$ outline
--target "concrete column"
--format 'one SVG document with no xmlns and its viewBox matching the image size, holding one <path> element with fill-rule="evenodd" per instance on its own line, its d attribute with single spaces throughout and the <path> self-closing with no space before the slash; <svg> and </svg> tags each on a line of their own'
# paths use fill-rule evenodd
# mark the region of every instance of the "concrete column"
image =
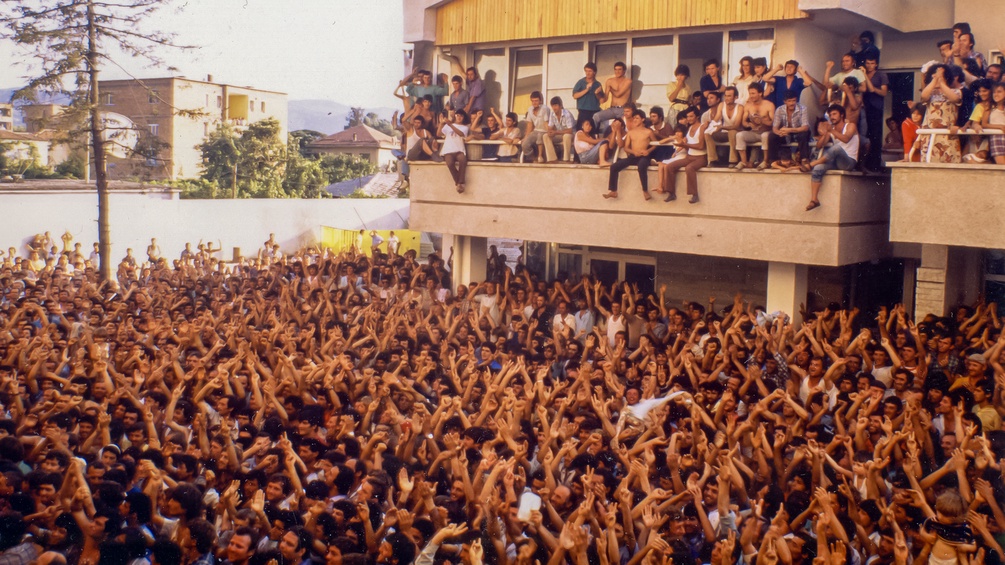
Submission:
<svg viewBox="0 0 1005 565">
<path fill-rule="evenodd" d="M 793 325 L 798 327 L 801 323 L 800 305 L 806 303 L 808 292 L 808 267 L 804 264 L 798 264 L 778 262 L 768 262 L 766 308 L 768 312 L 782 311 L 788 314 L 792 319 Z"/>
<path fill-rule="evenodd" d="M 947 308 L 946 276 L 949 265 L 949 247 L 945 245 L 929 244 L 922 244 L 921 262 L 916 271 L 915 302 L 914 319 L 921 319 L 930 313 L 939 316 L 945 315 Z"/>
<path fill-rule="evenodd" d="M 916 279 L 918 263 L 915 259 L 904 259 L 903 275 L 902 302 L 905 306 L 913 315 L 915 302 L 915 296 L 917 280 Z"/>
<path fill-rule="evenodd" d="M 453 272 L 454 286 L 476 282 L 483 282 L 486 277 L 487 246 L 488 248 L 487 238 L 470 236 L 455 236 L 453 238 L 454 251 L 453 258 Z"/>
</svg>

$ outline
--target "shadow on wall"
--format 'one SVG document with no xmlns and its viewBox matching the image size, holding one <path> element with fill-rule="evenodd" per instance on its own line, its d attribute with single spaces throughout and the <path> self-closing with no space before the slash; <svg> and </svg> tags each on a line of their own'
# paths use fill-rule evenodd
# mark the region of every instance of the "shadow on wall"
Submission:
<svg viewBox="0 0 1005 565">
<path fill-rule="evenodd" d="M 495 70 L 488 70 L 483 78 L 483 84 L 485 91 L 485 109 L 495 108 L 498 113 L 502 111 L 501 101 L 502 95 L 502 87 Z"/>
<path fill-rule="evenodd" d="M 637 65 L 633 65 L 631 69 L 632 87 L 631 100 L 636 101 L 640 99 L 645 84 L 641 79 L 641 67 Z"/>
</svg>

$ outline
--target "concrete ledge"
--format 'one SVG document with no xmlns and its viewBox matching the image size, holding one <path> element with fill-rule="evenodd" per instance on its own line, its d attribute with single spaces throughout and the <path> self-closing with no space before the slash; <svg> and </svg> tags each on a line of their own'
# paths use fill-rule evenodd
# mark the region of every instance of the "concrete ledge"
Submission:
<svg viewBox="0 0 1005 565">
<path fill-rule="evenodd" d="M 885 177 L 843 173 L 826 174 L 820 196 L 822 207 L 808 213 L 804 209 L 809 197 L 809 174 L 732 171 L 711 168 L 698 172 L 699 204 L 688 204 L 683 173 L 677 178 L 678 201 L 665 204 L 659 194 L 646 203 L 642 197 L 637 171 L 624 171 L 620 177 L 620 197 L 613 201 L 602 198 L 610 172 L 606 169 L 581 165 L 470 163 L 467 170 L 467 192 L 458 195 L 444 164 L 413 164 L 410 184 L 412 229 L 467 235 L 516 238 L 541 241 L 832 266 L 837 266 L 891 256 L 887 239 L 889 196 Z M 659 187 L 656 172 L 651 170 L 649 181 L 651 190 Z"/>
<path fill-rule="evenodd" d="M 1005 248 L 1005 233 L 1002 229 L 1005 212 L 1005 165 L 967 165 L 900 163 L 889 163 L 891 171 L 890 241 L 984 248 Z"/>
</svg>

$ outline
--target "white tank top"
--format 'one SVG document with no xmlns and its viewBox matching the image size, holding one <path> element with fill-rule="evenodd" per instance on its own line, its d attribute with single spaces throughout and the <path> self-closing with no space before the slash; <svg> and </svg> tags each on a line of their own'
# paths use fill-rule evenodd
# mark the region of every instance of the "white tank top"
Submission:
<svg viewBox="0 0 1005 565">
<path fill-rule="evenodd" d="M 832 140 L 835 146 L 841 147 L 850 158 L 854 160 L 858 160 L 859 140 L 858 132 L 846 142 L 842 142 L 836 137 L 832 136 Z M 843 128 L 841 133 L 844 134 L 849 124 L 847 122 Z"/>
<path fill-rule="evenodd" d="M 580 140 L 580 137 L 577 133 L 574 143 L 574 147 L 577 154 L 582 154 L 588 151 L 595 146 L 587 142 Z"/>
<path fill-rule="evenodd" d="M 723 126 L 728 126 L 733 127 L 738 125 L 738 111 L 742 104 L 734 104 L 733 115 L 730 117 L 727 113 L 728 108 L 724 105 L 723 105 L 721 114 Z"/>
<path fill-rule="evenodd" d="M 613 316 L 609 317 L 607 321 L 607 333 L 610 347 L 614 347 L 616 333 L 620 331 L 626 331 L 625 319 L 625 315 L 621 314 L 618 320 L 615 320 Z"/>
<path fill-rule="evenodd" d="M 699 141 L 698 136 L 701 129 L 701 125 L 697 123 L 694 127 L 694 134 L 692 135 L 690 128 L 686 137 L 686 143 L 690 144 L 698 144 Z M 707 155 L 707 149 L 697 149 L 688 147 L 688 155 L 696 156 Z"/>
</svg>

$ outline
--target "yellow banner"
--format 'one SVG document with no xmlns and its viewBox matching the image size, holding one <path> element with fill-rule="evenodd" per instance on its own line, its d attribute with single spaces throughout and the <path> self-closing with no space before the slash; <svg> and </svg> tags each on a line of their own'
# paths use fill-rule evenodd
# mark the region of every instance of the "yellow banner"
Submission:
<svg viewBox="0 0 1005 565">
<path fill-rule="evenodd" d="M 321 226 L 321 243 L 323 247 L 332 249 L 337 252 L 349 251 L 357 245 L 360 230 L 348 230 L 327 226 Z M 382 240 L 378 247 L 381 252 L 388 253 L 388 241 L 393 233 L 399 241 L 397 253 L 402 255 L 409 250 L 414 250 L 417 256 L 420 252 L 421 238 L 421 232 L 409 230 L 375 230 Z M 362 251 L 367 255 L 372 255 L 373 241 L 370 230 L 365 230 L 362 236 Z"/>
</svg>

